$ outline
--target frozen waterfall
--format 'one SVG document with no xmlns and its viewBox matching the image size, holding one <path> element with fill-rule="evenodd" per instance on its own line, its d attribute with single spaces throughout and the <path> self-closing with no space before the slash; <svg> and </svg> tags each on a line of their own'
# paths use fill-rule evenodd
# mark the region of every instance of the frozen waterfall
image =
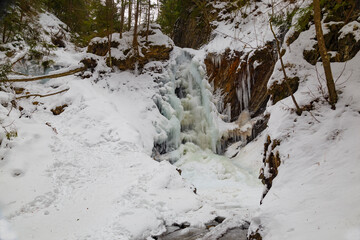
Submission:
<svg viewBox="0 0 360 240">
<path fill-rule="evenodd" d="M 160 90 L 160 94 L 155 96 L 154 100 L 161 113 L 167 120 L 157 124 L 159 135 L 156 141 L 155 150 L 155 154 L 162 154 L 170 152 L 179 148 L 181 144 L 192 143 L 203 149 L 210 149 L 216 153 L 219 149 L 221 134 L 219 125 L 225 124 L 221 119 L 219 114 L 213 101 L 212 88 L 206 78 L 206 73 L 203 65 L 196 60 L 190 53 L 184 50 L 179 50 L 167 73 L 159 82 Z"/>
</svg>

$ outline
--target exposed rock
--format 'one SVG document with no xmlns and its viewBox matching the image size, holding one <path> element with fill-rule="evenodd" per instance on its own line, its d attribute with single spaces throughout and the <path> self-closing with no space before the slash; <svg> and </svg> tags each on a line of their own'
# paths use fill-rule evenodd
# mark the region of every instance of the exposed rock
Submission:
<svg viewBox="0 0 360 240">
<path fill-rule="evenodd" d="M 66 104 L 64 104 L 64 105 L 56 107 L 57 108 L 51 109 L 51 112 L 55 115 L 60 115 L 63 111 L 64 113 L 65 108 L 69 106 Z"/>
<path fill-rule="evenodd" d="M 272 186 L 272 182 L 275 177 L 277 176 L 278 172 L 278 167 L 279 167 L 281 163 L 280 156 L 279 152 L 275 148 L 280 145 L 280 141 L 275 139 L 273 140 L 272 141 L 270 136 L 268 136 L 266 141 L 264 145 L 263 166 L 260 171 L 259 180 L 260 178 L 262 182 L 266 187 L 266 189 L 264 190 L 262 198 L 260 203 L 262 203 L 262 201 Z"/>
<path fill-rule="evenodd" d="M 269 96 L 267 92 L 267 83 L 273 71 L 276 60 L 272 44 L 268 43 L 265 47 L 255 50 L 252 54 L 244 56 L 244 53 L 233 51 L 232 53 L 228 48 L 223 55 L 218 55 L 210 53 L 205 60 L 209 81 L 214 83 L 215 91 L 219 88 L 222 92 L 224 97 L 224 106 L 231 105 L 231 120 L 236 120 L 242 110 L 249 108 L 248 109 L 253 117 L 260 115 L 265 109 Z M 251 89 L 249 94 L 245 88 Z M 248 97 L 244 96 L 244 93 L 251 95 Z"/>
<path fill-rule="evenodd" d="M 273 104 L 275 104 L 279 101 L 291 95 L 291 92 L 290 92 L 286 83 L 284 79 L 280 84 L 276 81 L 271 87 L 270 86 L 269 93 L 273 102 Z M 294 78 L 288 78 L 288 83 L 291 89 L 292 93 L 294 93 L 297 91 L 299 84 L 299 80 L 301 80 L 297 77 L 292 77 Z"/>
<path fill-rule="evenodd" d="M 207 229 L 194 228 L 190 227 L 185 229 L 181 229 L 177 227 L 168 227 L 166 232 L 163 234 L 159 236 L 152 236 L 153 239 L 160 240 L 195 240 L 200 238 L 204 236 L 208 231 Z"/>
<path fill-rule="evenodd" d="M 65 48 L 66 46 L 66 45 L 62 37 L 58 36 L 52 36 L 51 38 L 51 42 L 56 46 L 60 48 Z"/>
<path fill-rule="evenodd" d="M 176 46 L 197 49 L 207 42 L 209 40 L 212 28 L 205 24 L 199 24 L 199 19 L 191 18 L 189 13 L 188 17 L 184 18 L 179 18 L 176 25 L 176 30 L 175 28 L 173 39 Z"/>
<path fill-rule="evenodd" d="M 248 240 L 262 240 L 262 236 L 257 232 L 253 233 L 251 233 L 248 238 Z"/>
<path fill-rule="evenodd" d="M 213 220 L 206 224 L 205 223 L 206 228 L 197 227 L 191 227 L 189 226 L 185 228 L 181 228 L 179 224 L 171 226 L 166 227 L 167 231 L 160 235 L 156 236 L 152 236 L 153 239 L 160 240 L 191 240 L 202 239 L 203 236 L 205 240 L 206 239 L 215 239 L 214 236 L 209 236 L 210 230 L 220 224 L 222 223 L 218 222 L 219 221 L 223 222 L 226 218 L 218 217 Z M 234 240 L 232 239 L 241 240 L 247 240 L 247 234 L 249 227 L 249 222 L 245 221 L 245 223 L 240 226 L 234 228 L 230 228 L 224 233 L 221 236 L 217 235 L 216 239 L 219 240 Z"/>
<path fill-rule="evenodd" d="M 92 58 L 85 58 L 80 61 L 80 62 L 84 64 L 84 66 L 88 69 L 94 70 L 96 67 L 98 65 L 96 60 Z"/>
<path fill-rule="evenodd" d="M 117 67 L 121 70 L 135 70 L 137 64 L 138 69 L 143 69 L 144 65 L 151 61 L 161 61 L 168 60 L 170 57 L 170 53 L 173 49 L 173 47 L 168 47 L 164 45 L 149 45 L 149 46 L 141 48 L 141 55 L 137 56 L 133 54 L 131 49 L 127 50 L 129 51 L 124 51 L 124 54 L 128 53 L 126 58 L 124 59 L 118 59 L 113 57 L 112 60 L 112 64 Z"/>
<path fill-rule="evenodd" d="M 25 89 L 20 87 L 15 87 L 13 88 L 16 94 L 22 94 L 23 93 Z"/>
<path fill-rule="evenodd" d="M 99 56 L 104 56 L 107 54 L 108 50 L 108 42 L 106 39 L 105 41 L 95 42 L 91 42 L 88 47 L 87 51 L 88 53 L 92 53 Z M 113 48 L 117 48 L 119 45 L 119 43 L 114 41 L 111 42 L 111 47 Z"/>
<path fill-rule="evenodd" d="M 360 48 L 360 41 L 356 41 L 354 35 L 351 33 L 349 33 L 339 40 L 338 46 L 339 46 L 340 61 L 342 62 L 347 61 L 351 59 L 359 52 Z"/>
<path fill-rule="evenodd" d="M 216 13 L 216 9 L 213 9 L 211 4 L 206 5 L 207 10 L 199 9 L 198 4 L 192 3 L 184 13 L 180 16 L 175 25 L 174 33 L 172 37 L 176 46 L 197 49 L 208 42 L 212 33 L 212 29 L 211 22 L 216 19 L 217 15 Z"/>
<path fill-rule="evenodd" d="M 330 62 L 343 62 L 347 61 L 351 59 L 359 52 L 360 48 L 360 41 L 356 41 L 354 34 L 350 32 L 343 36 L 340 35 L 340 31 L 344 26 L 344 22 L 337 23 L 327 24 L 328 29 L 329 29 L 328 33 L 324 35 L 325 44 L 328 51 L 333 52 L 333 55 L 330 55 Z M 303 55 L 305 60 L 314 66 L 318 61 L 321 61 L 318 45 L 316 43 L 312 48 L 308 50 L 304 50 Z M 355 25 L 353 31 L 357 31 L 356 27 Z"/>
<path fill-rule="evenodd" d="M 222 223 L 225 219 L 224 217 L 219 217 L 219 216 L 217 217 L 213 220 L 209 222 L 205 223 L 205 227 L 208 229 L 209 229 L 218 225 Z"/>
<path fill-rule="evenodd" d="M 239 78 L 238 68 L 241 63 L 241 58 L 243 53 L 236 51 L 232 52 L 228 49 L 221 55 L 217 55 L 212 53 L 208 54 L 204 62 L 206 66 L 207 74 L 209 77 L 209 82 L 213 83 L 215 91 L 219 89 L 221 90 L 224 97 L 224 106 L 231 105 L 231 120 L 236 120 L 239 115 L 241 111 L 241 107 L 239 102 L 237 96 L 236 90 L 239 84 L 238 78 Z M 223 109 L 219 109 L 220 111 Z"/>
</svg>

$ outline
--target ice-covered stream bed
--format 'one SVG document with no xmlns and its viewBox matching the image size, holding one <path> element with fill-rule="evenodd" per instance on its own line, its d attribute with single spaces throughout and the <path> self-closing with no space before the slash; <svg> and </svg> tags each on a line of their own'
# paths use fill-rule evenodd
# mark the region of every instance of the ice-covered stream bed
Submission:
<svg viewBox="0 0 360 240">
<path fill-rule="evenodd" d="M 185 230 L 183 234 L 177 233 L 171 233 L 170 227 L 168 237 L 163 239 L 196 239 L 205 234 L 204 239 L 221 237 L 226 231 L 223 229 L 236 229 L 235 227 L 246 226 L 246 220 L 250 220 L 251 214 L 259 203 L 259 198 L 262 188 L 257 178 L 261 163 L 261 151 L 264 137 L 258 139 L 244 148 L 240 142 L 229 149 L 225 154 L 219 155 L 223 149 L 221 139 L 226 132 L 240 126 L 233 123 L 228 123 L 222 120 L 229 117 L 220 115 L 216 108 L 216 102 L 211 85 L 208 83 L 204 67 L 190 52 L 178 49 L 173 56 L 174 61 L 166 75 L 159 80 L 160 93 L 153 98 L 163 116 L 167 119 L 161 125 L 157 125 L 159 132 L 164 133 L 158 135 L 152 157 L 160 161 L 169 161 L 180 170 L 182 177 L 196 188 L 196 192 L 201 198 L 205 202 L 215 209 L 217 214 L 227 218 L 223 225 L 219 225 L 217 230 L 209 231 L 199 231 L 199 229 Z M 237 229 L 245 233 L 246 230 Z"/>
</svg>

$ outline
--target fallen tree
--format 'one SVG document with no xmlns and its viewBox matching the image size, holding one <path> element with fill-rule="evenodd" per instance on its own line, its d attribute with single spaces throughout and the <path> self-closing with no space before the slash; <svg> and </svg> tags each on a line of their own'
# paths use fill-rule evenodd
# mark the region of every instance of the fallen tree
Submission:
<svg viewBox="0 0 360 240">
<path fill-rule="evenodd" d="M 47 75 L 38 76 L 22 78 L 14 79 L 5 79 L 1 81 L 5 82 L 24 82 L 35 81 L 50 78 L 58 78 L 75 74 L 76 73 L 86 70 L 86 67 L 80 67 L 78 68 L 72 69 L 68 71 L 64 72 Z"/>
<path fill-rule="evenodd" d="M 56 92 L 48 94 L 40 95 L 42 94 L 29 94 L 22 96 L 17 97 L 14 99 L 18 100 L 23 98 L 34 97 L 39 97 L 41 98 L 51 96 L 65 92 L 69 90 L 69 89 L 70 88 L 66 89 Z"/>
</svg>

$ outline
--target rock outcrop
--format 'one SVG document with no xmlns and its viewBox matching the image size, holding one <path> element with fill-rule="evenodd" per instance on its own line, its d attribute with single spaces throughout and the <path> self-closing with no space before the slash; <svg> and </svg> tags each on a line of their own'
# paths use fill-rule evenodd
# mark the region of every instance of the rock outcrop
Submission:
<svg viewBox="0 0 360 240">
<path fill-rule="evenodd" d="M 253 117 L 257 116 L 265 110 L 266 104 L 269 98 L 269 94 L 267 90 L 267 83 L 273 71 L 276 60 L 276 55 L 274 51 L 272 43 L 268 43 L 265 47 L 256 50 L 249 54 L 245 54 L 241 52 L 226 50 L 223 54 L 219 55 L 212 53 L 208 54 L 205 60 L 209 81 L 212 82 L 216 91 L 220 90 L 222 94 L 225 107 L 231 105 L 231 120 L 235 121 L 243 109 L 248 109 Z M 226 109 L 219 109 L 220 111 L 224 111 Z"/>
<path fill-rule="evenodd" d="M 270 136 L 268 136 L 266 141 L 264 145 L 263 166 L 260 171 L 259 180 L 260 178 L 262 182 L 266 187 L 263 193 L 262 199 L 260 203 L 261 203 L 263 199 L 266 195 L 272 186 L 272 182 L 275 177 L 277 176 L 278 172 L 278 167 L 280 166 L 281 162 L 280 155 L 278 151 L 277 152 L 276 147 L 280 145 L 280 141 L 275 139 L 272 140 Z"/>
<path fill-rule="evenodd" d="M 124 32 L 122 38 L 120 38 L 120 34 L 116 33 L 112 35 L 111 50 L 111 61 L 112 65 L 117 67 L 121 70 L 141 70 L 148 63 L 152 61 L 164 61 L 170 59 L 170 53 L 173 49 L 174 44 L 172 40 L 160 31 L 160 27 L 156 24 L 151 24 L 148 35 L 148 39 L 146 39 L 146 31 L 144 26 L 141 26 L 138 35 L 138 39 L 139 45 L 137 49 L 132 48 L 132 44 L 133 32 Z M 110 66 L 108 39 L 106 38 L 94 38 L 90 43 L 88 47 L 87 52 L 106 58 L 107 65 Z"/>
<path fill-rule="evenodd" d="M 343 62 L 347 61 L 351 59 L 359 52 L 360 48 L 360 37 L 356 32 L 360 30 L 360 23 L 356 20 L 345 25 L 343 22 L 329 23 L 326 25 L 328 30 L 326 34 L 324 34 L 325 43 L 327 50 L 331 52 L 330 61 L 333 62 Z M 305 60 L 311 64 L 314 65 L 321 60 L 317 43 L 312 46 L 312 49 L 307 49 L 303 51 L 303 55 Z"/>
<path fill-rule="evenodd" d="M 137 55 L 132 54 L 132 49 L 129 49 L 124 52 L 126 52 L 131 53 L 126 56 L 126 58 L 119 58 L 113 57 L 112 60 L 113 65 L 117 67 L 121 70 L 135 70 L 136 66 L 140 69 L 142 69 L 145 65 L 147 63 L 151 61 L 164 61 L 169 59 L 170 57 L 170 53 L 173 49 L 174 48 L 163 45 L 148 45 L 150 46 L 145 46 L 141 48 L 140 52 L 141 52 L 140 56 L 135 56 Z"/>
</svg>

